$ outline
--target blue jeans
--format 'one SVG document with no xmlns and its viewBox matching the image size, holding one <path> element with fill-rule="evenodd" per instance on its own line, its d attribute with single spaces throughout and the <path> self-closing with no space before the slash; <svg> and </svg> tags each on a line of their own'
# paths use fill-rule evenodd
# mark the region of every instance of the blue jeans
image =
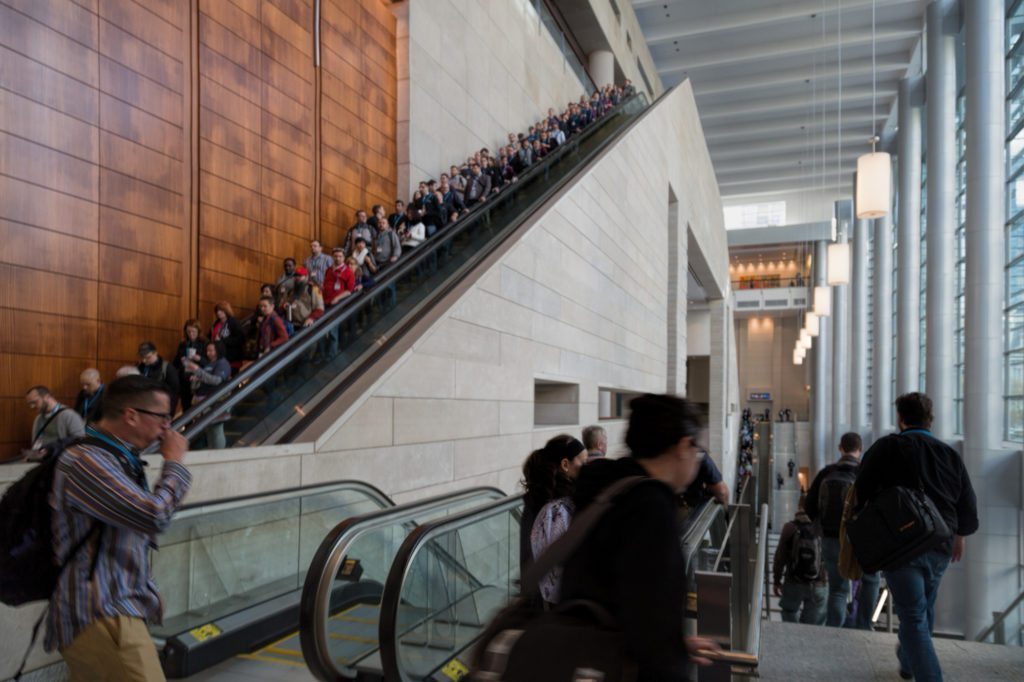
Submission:
<svg viewBox="0 0 1024 682">
<path fill-rule="evenodd" d="M 901 568 L 885 572 L 885 577 L 892 596 L 895 611 L 899 618 L 900 666 L 903 671 L 912 673 L 916 682 L 941 682 L 943 678 L 931 637 L 934 621 L 934 604 L 942 577 L 952 558 L 947 554 L 933 551 L 916 558 Z"/>
<path fill-rule="evenodd" d="M 828 576 L 828 592 L 826 625 L 832 627 L 842 627 L 846 621 L 847 611 L 847 604 L 850 592 L 850 581 L 841 576 L 838 569 L 840 542 L 838 538 L 822 537 L 822 557 Z"/>
<path fill-rule="evenodd" d="M 819 625 L 824 624 L 825 606 L 827 595 L 827 589 L 824 585 L 803 583 L 788 581 L 782 585 L 782 594 L 779 604 L 784 622 L 798 622 L 806 624 Z"/>
<path fill-rule="evenodd" d="M 856 618 L 852 625 L 855 629 L 873 630 L 871 619 L 878 601 L 880 582 L 880 576 L 878 572 L 864 574 L 861 579 L 857 594 L 857 609 Z"/>
</svg>

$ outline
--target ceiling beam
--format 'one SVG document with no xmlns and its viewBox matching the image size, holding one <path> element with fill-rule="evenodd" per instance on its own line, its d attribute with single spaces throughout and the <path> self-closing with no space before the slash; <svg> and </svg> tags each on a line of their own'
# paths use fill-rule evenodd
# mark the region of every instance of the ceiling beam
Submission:
<svg viewBox="0 0 1024 682">
<path fill-rule="evenodd" d="M 768 5 L 762 2 L 752 3 L 758 5 L 746 11 L 697 18 L 683 14 L 679 19 L 667 21 L 661 19 L 645 33 L 649 46 L 654 46 L 675 40 L 724 32 L 731 32 L 805 19 L 818 23 L 826 16 L 834 15 L 841 8 L 839 3 L 829 2 L 823 6 L 822 0 L 791 0 L 782 4 Z M 841 5 L 843 14 L 853 11 L 869 9 L 873 0 L 844 0 Z M 673 7 L 671 3 L 645 0 L 633 3 L 634 9 L 639 10 L 666 4 L 670 5 L 666 13 L 672 13 Z M 914 4 L 918 0 L 875 0 L 877 7 L 896 6 Z M 810 15 L 816 15 L 813 21 Z"/>
<path fill-rule="evenodd" d="M 842 180 L 851 177 L 853 172 L 853 165 L 849 165 L 839 168 L 813 171 L 809 168 L 793 167 L 788 170 L 781 170 L 774 172 L 759 171 L 743 175 L 736 175 L 724 178 L 719 178 L 719 187 L 724 189 L 770 181 L 782 181 L 787 180 L 797 182 L 800 186 L 812 189 L 823 184 L 837 183 Z"/>
<path fill-rule="evenodd" d="M 772 154 L 791 152 L 796 144 L 800 144 L 797 140 L 773 137 L 737 144 L 709 146 L 709 151 L 713 160 L 720 160 L 750 158 Z M 814 139 L 808 137 L 805 142 L 811 151 L 818 145 L 824 144 L 826 150 L 835 149 L 838 143 L 842 142 L 843 146 L 863 143 L 867 145 L 867 137 L 861 132 L 854 132 L 844 131 L 841 135 L 837 135 L 833 132 L 826 132 L 825 136 L 818 136 Z"/>
<path fill-rule="evenodd" d="M 821 36 L 815 35 L 806 38 L 755 44 L 745 47 L 724 47 L 714 50 L 702 50 L 693 54 L 686 54 L 666 60 L 657 60 L 658 74 L 664 74 L 701 68 L 768 60 L 775 58 L 837 50 L 836 41 L 823 41 Z M 871 44 L 872 40 L 886 52 L 885 43 L 892 41 L 902 41 L 918 37 L 921 32 L 921 24 L 916 21 L 904 21 L 880 27 L 874 33 L 869 29 L 857 29 L 844 33 L 841 43 L 845 47 Z"/>
<path fill-rule="evenodd" d="M 717 94 L 771 88 L 794 83 L 806 83 L 808 88 L 813 88 L 815 82 L 829 86 L 839 77 L 839 70 L 835 65 L 814 70 L 810 67 L 785 71 L 776 71 L 748 74 L 736 78 L 720 77 L 709 77 L 704 79 L 692 70 L 688 74 L 695 87 L 695 95 L 698 99 Z M 844 63 L 842 69 L 842 77 L 852 77 L 871 74 L 904 73 L 910 65 L 909 56 L 882 55 L 873 67 L 870 59 Z"/>
<path fill-rule="evenodd" d="M 772 156 L 756 159 L 732 159 L 714 160 L 713 164 L 716 175 L 720 180 L 729 179 L 734 179 L 746 172 L 762 172 L 780 170 L 788 170 L 794 168 L 813 169 L 819 167 L 822 162 L 820 151 L 813 158 L 807 154 L 789 154 Z M 849 164 L 866 151 L 858 145 L 843 151 L 838 161 L 834 149 L 827 149 L 824 162 L 826 168 L 835 168 L 837 163 Z"/>
<path fill-rule="evenodd" d="M 795 112 L 805 116 L 814 101 L 809 93 L 800 97 L 791 97 L 781 100 L 763 98 L 740 102 L 731 102 L 720 105 L 698 106 L 702 122 L 708 123 L 715 120 L 729 120 L 752 116 L 760 118 L 770 114 L 780 114 L 786 112 Z M 896 98 L 898 84 L 880 84 L 873 96 L 872 87 L 860 87 L 844 89 L 841 98 L 833 96 L 829 100 L 829 104 L 834 108 L 840 100 L 844 104 L 854 105 L 860 103 L 870 104 L 874 95 L 878 101 L 878 110 L 887 110 L 891 99 Z"/>
<path fill-rule="evenodd" d="M 826 194 L 832 192 L 852 194 L 852 172 L 843 178 L 829 180 L 824 185 L 812 183 L 811 179 L 805 180 L 788 179 L 780 180 L 769 178 L 763 181 L 719 186 L 720 195 L 727 196 L 760 195 L 778 193 L 791 193 L 803 191 L 810 191 L 812 195 L 818 193 Z"/>
<path fill-rule="evenodd" d="M 816 134 L 819 140 L 822 127 L 827 131 L 836 129 L 839 122 L 837 115 L 834 111 L 824 117 L 818 116 L 809 122 L 788 117 L 765 120 L 740 126 L 732 125 L 713 127 L 709 126 L 704 128 L 705 139 L 710 143 L 720 143 L 726 141 L 760 137 L 769 134 L 805 137 Z M 842 112 L 842 121 L 844 125 L 860 126 L 887 120 L 888 111 L 878 110 L 873 118 L 870 108 Z"/>
</svg>

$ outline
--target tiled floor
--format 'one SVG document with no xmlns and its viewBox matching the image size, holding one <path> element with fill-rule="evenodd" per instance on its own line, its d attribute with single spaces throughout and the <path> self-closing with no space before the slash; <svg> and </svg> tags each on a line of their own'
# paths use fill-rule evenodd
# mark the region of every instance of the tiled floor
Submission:
<svg viewBox="0 0 1024 682">
<path fill-rule="evenodd" d="M 772 622 L 762 625 L 760 679 L 764 682 L 789 682 L 793 680 L 841 680 L 845 682 L 874 682 L 898 680 L 895 654 L 896 634 Z M 1021 680 L 1024 667 L 1024 648 L 937 638 L 935 646 L 947 682 L 992 682 L 1004 680 Z"/>
</svg>

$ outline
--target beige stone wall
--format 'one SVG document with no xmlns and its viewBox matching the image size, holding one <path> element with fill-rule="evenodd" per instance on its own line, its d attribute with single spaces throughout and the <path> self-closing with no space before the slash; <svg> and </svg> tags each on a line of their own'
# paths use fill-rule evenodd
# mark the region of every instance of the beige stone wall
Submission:
<svg viewBox="0 0 1024 682">
<path fill-rule="evenodd" d="M 519 466 L 529 451 L 559 432 L 578 434 L 582 426 L 597 421 L 598 387 L 661 392 L 666 390 L 669 276 L 668 263 L 669 186 L 678 200 L 677 222 L 682 235 L 689 233 L 714 277 L 708 286 L 726 288 L 727 253 L 718 194 L 689 85 L 685 83 L 662 102 L 563 196 L 515 246 L 376 383 L 375 387 L 317 442 L 315 454 L 302 455 L 302 483 L 344 478 L 362 478 L 403 500 L 472 485 L 495 485 L 512 492 L 519 478 Z M 534 427 L 533 391 L 535 379 L 578 384 L 580 394 L 579 421 L 561 426 Z M 723 466 L 733 461 L 724 404 L 716 412 L 721 423 L 714 438 Z M 735 360 L 731 358 L 732 374 L 719 376 L 718 400 L 735 399 Z M 606 422 L 613 450 L 621 446 L 624 421 Z M 685 336 L 676 350 L 686 357 Z"/>
<path fill-rule="evenodd" d="M 492 150 L 511 132 L 524 132 L 551 107 L 561 110 L 569 100 L 577 100 L 586 89 L 569 66 L 547 28 L 543 26 L 530 0 L 409 0 L 397 6 L 399 53 L 399 191 L 410 195 L 418 181 L 437 176 L 485 145 Z"/>
</svg>

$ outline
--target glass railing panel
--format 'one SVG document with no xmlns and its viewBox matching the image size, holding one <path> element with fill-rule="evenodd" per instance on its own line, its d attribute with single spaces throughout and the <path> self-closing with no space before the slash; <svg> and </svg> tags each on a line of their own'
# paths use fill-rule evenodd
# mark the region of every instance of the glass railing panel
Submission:
<svg viewBox="0 0 1024 682">
<path fill-rule="evenodd" d="M 355 668 L 377 653 L 380 600 L 386 580 L 397 553 L 411 532 L 419 525 L 458 515 L 505 496 L 497 489 L 472 489 L 457 494 L 402 506 L 346 522 L 324 539 L 311 566 L 304 590 L 302 636 L 303 648 L 313 670 L 331 669 L 330 678 L 356 676 Z"/>
<path fill-rule="evenodd" d="M 210 398 L 200 412 L 177 424 L 195 445 L 202 445 L 203 431 L 214 420 L 222 422 L 228 446 L 256 445 L 272 438 L 287 439 L 280 433 L 308 416 L 322 397 L 360 367 L 386 339 L 445 294 L 447 288 L 466 274 L 566 181 L 603 148 L 607 141 L 637 118 L 647 105 L 646 97 L 637 94 L 556 149 L 549 157 L 454 224 L 448 225 L 378 277 L 379 284 L 348 299 L 341 310 L 331 311 L 313 327 L 301 332 L 266 361 L 274 366 L 254 376 L 241 375 L 230 387 Z"/>
<path fill-rule="evenodd" d="M 168 637 L 300 588 L 311 557 L 325 532 L 342 520 L 390 506 L 390 501 L 371 488 L 352 483 L 316 487 L 305 492 L 301 490 L 185 509 L 177 515 L 160 539 L 159 551 L 153 554 L 153 573 L 164 597 L 164 623 L 151 629 L 155 637 Z"/>
<path fill-rule="evenodd" d="M 521 516 L 521 500 L 514 499 L 451 525 L 439 524 L 418 541 L 417 547 L 407 561 L 393 617 L 394 633 L 393 660 L 401 679 L 410 680 L 426 679 L 468 648 L 476 639 L 493 616 L 517 594 L 519 577 L 519 520 Z M 384 602 L 387 609 L 392 601 L 386 596 Z M 387 675 L 389 663 L 385 661 L 383 670 Z"/>
</svg>

